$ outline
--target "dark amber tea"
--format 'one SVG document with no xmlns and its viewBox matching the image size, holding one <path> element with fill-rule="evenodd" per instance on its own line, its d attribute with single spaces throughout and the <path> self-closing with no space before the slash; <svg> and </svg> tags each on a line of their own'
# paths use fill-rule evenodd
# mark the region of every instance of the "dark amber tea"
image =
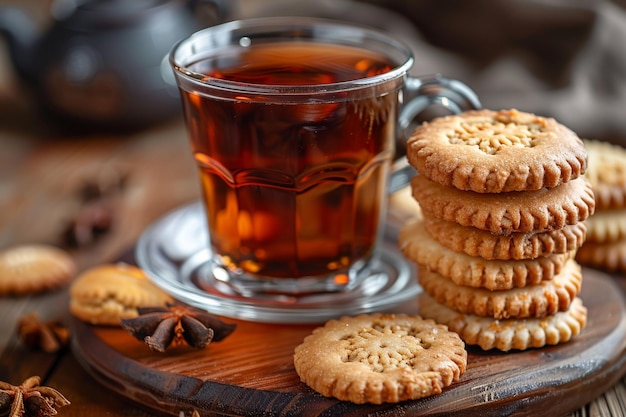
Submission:
<svg viewBox="0 0 626 417">
<path fill-rule="evenodd" d="M 415 61 L 409 46 L 378 31 L 328 20 L 305 17 L 274 17 L 233 21 L 200 30 L 177 44 L 168 57 L 184 106 L 184 115 L 195 160 L 199 170 L 210 239 L 210 251 L 202 250 L 180 264 L 181 285 L 220 294 L 217 305 L 232 297 L 246 297 L 246 306 L 237 312 L 244 317 L 282 319 L 264 310 L 274 303 L 291 307 L 300 306 L 303 314 L 328 308 L 327 301 L 335 300 L 342 313 L 348 299 L 363 312 L 380 307 L 373 299 L 388 303 L 387 295 L 408 282 L 410 269 L 395 248 L 382 244 L 389 189 L 407 185 L 408 169 L 391 170 L 396 141 L 422 111 L 434 104 L 456 113 L 468 105 L 480 107 L 478 98 L 464 83 L 440 76 L 414 77 L 407 73 Z M 391 178 L 394 187 L 386 187 Z"/>
<path fill-rule="evenodd" d="M 348 268 L 367 262 L 378 239 L 379 223 L 384 215 L 386 182 L 394 147 L 398 82 L 382 82 L 353 91 L 346 90 L 320 97 L 325 85 L 370 77 L 388 72 L 397 65 L 384 57 L 364 49 L 317 43 L 286 42 L 238 47 L 186 67 L 210 78 L 237 82 L 248 87 L 222 95 L 190 90 L 183 90 L 184 110 L 194 155 L 200 169 L 212 248 L 225 268 L 257 277 L 288 278 L 313 277 L 337 273 L 335 280 L 348 279 Z M 314 86 L 318 93 L 309 96 L 299 93 L 272 96 L 255 92 L 254 85 L 273 86 Z"/>
</svg>

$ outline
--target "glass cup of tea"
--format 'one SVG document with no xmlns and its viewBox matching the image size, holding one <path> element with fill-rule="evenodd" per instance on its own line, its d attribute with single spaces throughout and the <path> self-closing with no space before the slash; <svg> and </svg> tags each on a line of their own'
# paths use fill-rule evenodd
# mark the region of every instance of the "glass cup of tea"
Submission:
<svg viewBox="0 0 626 417">
<path fill-rule="evenodd" d="M 191 149 L 198 169 L 210 241 L 212 278 L 231 287 L 236 293 L 251 297 L 260 294 L 309 294 L 350 290 L 371 275 L 371 265 L 376 260 L 386 214 L 389 187 L 397 140 L 403 141 L 401 133 L 421 111 L 432 105 L 446 106 L 451 112 L 481 106 L 473 91 L 461 82 L 437 76 L 415 77 L 407 75 L 415 60 L 410 49 L 401 42 L 371 29 L 315 18 L 288 17 L 234 21 L 205 29 L 178 43 L 168 56 L 181 96 Z"/>
</svg>

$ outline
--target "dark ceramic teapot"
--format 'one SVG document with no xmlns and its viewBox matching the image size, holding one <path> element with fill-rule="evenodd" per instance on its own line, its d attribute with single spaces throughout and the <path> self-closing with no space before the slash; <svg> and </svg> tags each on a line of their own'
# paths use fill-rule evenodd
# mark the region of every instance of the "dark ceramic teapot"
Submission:
<svg viewBox="0 0 626 417">
<path fill-rule="evenodd" d="M 18 7 L 0 7 L 0 33 L 6 37 L 10 55 L 17 73 L 33 91 L 37 101 L 48 113 L 65 122 L 86 125 L 93 128 L 142 127 L 174 114 L 180 110 L 179 96 L 175 86 L 165 81 L 172 73 L 163 59 L 176 42 L 203 27 L 219 23 L 227 15 L 226 0 L 65 0 L 55 2 L 52 11 L 52 23 L 49 29 L 39 35 L 33 21 Z"/>
</svg>

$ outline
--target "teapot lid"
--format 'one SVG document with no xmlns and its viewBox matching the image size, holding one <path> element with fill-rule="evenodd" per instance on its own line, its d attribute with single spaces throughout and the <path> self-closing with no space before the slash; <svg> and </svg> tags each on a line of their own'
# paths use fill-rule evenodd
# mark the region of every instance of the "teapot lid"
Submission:
<svg viewBox="0 0 626 417">
<path fill-rule="evenodd" d="M 52 14 L 56 20 L 61 21 L 65 24 L 71 26 L 76 29 L 92 29 L 125 25 L 143 17 L 145 13 L 169 3 L 173 0 L 134 0 L 130 1 L 126 0 L 56 0 L 52 6 Z"/>
</svg>

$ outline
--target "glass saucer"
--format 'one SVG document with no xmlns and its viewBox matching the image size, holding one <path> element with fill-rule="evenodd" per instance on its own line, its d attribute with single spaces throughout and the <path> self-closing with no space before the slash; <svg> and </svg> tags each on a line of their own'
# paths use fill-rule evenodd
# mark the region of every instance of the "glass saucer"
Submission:
<svg viewBox="0 0 626 417">
<path fill-rule="evenodd" d="M 208 235 L 203 207 L 200 201 L 177 209 L 158 220 L 146 229 L 138 241 L 135 253 L 138 264 L 156 284 L 178 300 L 218 315 L 257 322 L 280 323 L 320 323 L 338 316 L 388 310 L 416 296 L 421 290 L 415 279 L 414 267 L 398 251 L 392 227 L 387 227 L 383 244 L 369 274 L 354 288 L 348 291 L 297 296 L 257 295 L 250 297 L 237 294 L 227 285 L 211 276 L 209 264 L 211 252 L 208 246 Z"/>
</svg>

